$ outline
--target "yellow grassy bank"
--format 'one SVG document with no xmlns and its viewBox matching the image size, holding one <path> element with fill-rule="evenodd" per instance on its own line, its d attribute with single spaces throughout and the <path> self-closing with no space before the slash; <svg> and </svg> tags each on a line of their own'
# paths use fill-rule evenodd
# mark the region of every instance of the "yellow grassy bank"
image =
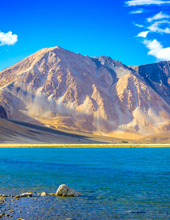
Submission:
<svg viewBox="0 0 170 220">
<path fill-rule="evenodd" d="M 1 143 L 0 146 L 0 148 L 25 148 L 42 147 L 57 147 L 74 148 L 72 147 L 83 148 L 115 148 L 136 147 L 134 148 L 141 147 L 170 147 L 170 144 L 24 144 L 26 143 L 22 144 Z"/>
</svg>

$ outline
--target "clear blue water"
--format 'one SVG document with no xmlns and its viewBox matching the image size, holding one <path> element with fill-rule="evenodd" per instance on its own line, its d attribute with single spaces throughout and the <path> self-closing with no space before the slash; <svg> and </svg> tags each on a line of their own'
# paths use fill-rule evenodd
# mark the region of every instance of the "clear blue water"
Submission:
<svg viewBox="0 0 170 220">
<path fill-rule="evenodd" d="M 5 209 L 9 207 L 15 210 L 14 219 L 21 217 L 27 220 L 40 219 L 170 219 L 170 148 L 0 148 L 0 194 L 18 194 L 29 191 L 40 192 L 55 192 L 60 184 L 64 183 L 82 193 L 83 196 L 75 198 L 60 198 L 53 196 L 42 197 L 23 198 L 17 201 L 10 201 L 4 204 Z M 24 210 L 19 214 L 18 210 Z"/>
</svg>

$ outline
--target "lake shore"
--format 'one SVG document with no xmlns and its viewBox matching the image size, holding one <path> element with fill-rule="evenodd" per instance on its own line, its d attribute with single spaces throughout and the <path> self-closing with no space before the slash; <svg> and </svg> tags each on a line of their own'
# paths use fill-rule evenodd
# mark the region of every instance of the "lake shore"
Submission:
<svg viewBox="0 0 170 220">
<path fill-rule="evenodd" d="M 55 147 L 13 148 L 1 148 L 0 160 L 1 164 L 0 168 L 1 178 L 0 190 L 2 202 L 0 209 L 3 220 L 8 218 L 19 220 L 23 219 L 28 220 L 39 219 L 43 220 L 48 219 L 52 220 L 61 219 L 94 219 L 98 220 L 107 219 L 139 219 L 143 220 L 148 219 L 170 219 L 170 213 L 168 212 L 170 195 L 169 186 L 170 179 L 169 174 L 170 170 L 169 166 L 170 148 L 166 147 L 151 148 L 137 147 L 122 147 L 129 145 L 124 143 L 119 147 L 101 147 L 87 147 L 67 148 Z M 82 196 L 65 198 L 53 195 L 61 184 L 65 184 L 74 189 L 82 194 Z M 27 192 L 33 193 L 32 197 L 20 197 Z M 45 192 L 50 195 L 44 196 L 38 194 Z"/>
<path fill-rule="evenodd" d="M 22 143 L 24 144 L 18 143 L 1 143 L 0 146 L 0 148 L 37 148 L 41 147 L 56 148 L 132 148 L 141 148 L 139 147 L 146 148 L 164 147 L 170 147 L 170 144 L 135 144 L 50 144 L 33 144 L 27 143 L 29 144 Z"/>
</svg>

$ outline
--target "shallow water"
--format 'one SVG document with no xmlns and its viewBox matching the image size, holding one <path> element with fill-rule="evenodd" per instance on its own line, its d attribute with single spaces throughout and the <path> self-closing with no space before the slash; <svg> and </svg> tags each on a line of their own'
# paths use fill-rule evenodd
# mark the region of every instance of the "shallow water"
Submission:
<svg viewBox="0 0 170 220">
<path fill-rule="evenodd" d="M 73 198 L 60 198 L 52 196 L 34 198 L 22 198 L 9 204 L 10 208 L 16 210 L 13 219 L 21 217 L 27 220 L 38 219 L 139 219 L 170 219 L 170 148 L 0 148 L 0 194 L 19 194 L 31 190 L 35 192 L 55 192 L 60 184 L 64 183 L 74 188 L 82 193 L 83 197 Z M 24 210 L 21 214 L 18 210 Z M 5 204 L 6 208 L 9 205 Z"/>
</svg>

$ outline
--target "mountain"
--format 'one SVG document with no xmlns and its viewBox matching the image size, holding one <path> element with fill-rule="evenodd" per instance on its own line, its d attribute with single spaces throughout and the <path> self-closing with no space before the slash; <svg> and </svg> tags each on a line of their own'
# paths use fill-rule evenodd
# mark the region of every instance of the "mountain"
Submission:
<svg viewBox="0 0 170 220">
<path fill-rule="evenodd" d="M 158 93 L 170 106 L 170 61 L 165 61 L 161 62 L 153 64 L 143 65 L 135 67 L 132 67 L 135 71 L 144 78 L 144 80 Z"/>
<path fill-rule="evenodd" d="M 170 62 L 165 62 L 135 67 L 127 67 L 120 62 L 104 56 L 96 57 L 83 56 L 58 47 L 54 47 L 41 50 L 10 67 L 0 72 L 0 117 L 25 122 L 49 126 L 61 130 L 68 130 L 74 132 L 80 131 L 92 134 L 121 138 L 136 139 L 144 137 L 147 135 L 156 134 L 170 131 L 170 101 L 169 97 L 170 93 Z"/>
</svg>

